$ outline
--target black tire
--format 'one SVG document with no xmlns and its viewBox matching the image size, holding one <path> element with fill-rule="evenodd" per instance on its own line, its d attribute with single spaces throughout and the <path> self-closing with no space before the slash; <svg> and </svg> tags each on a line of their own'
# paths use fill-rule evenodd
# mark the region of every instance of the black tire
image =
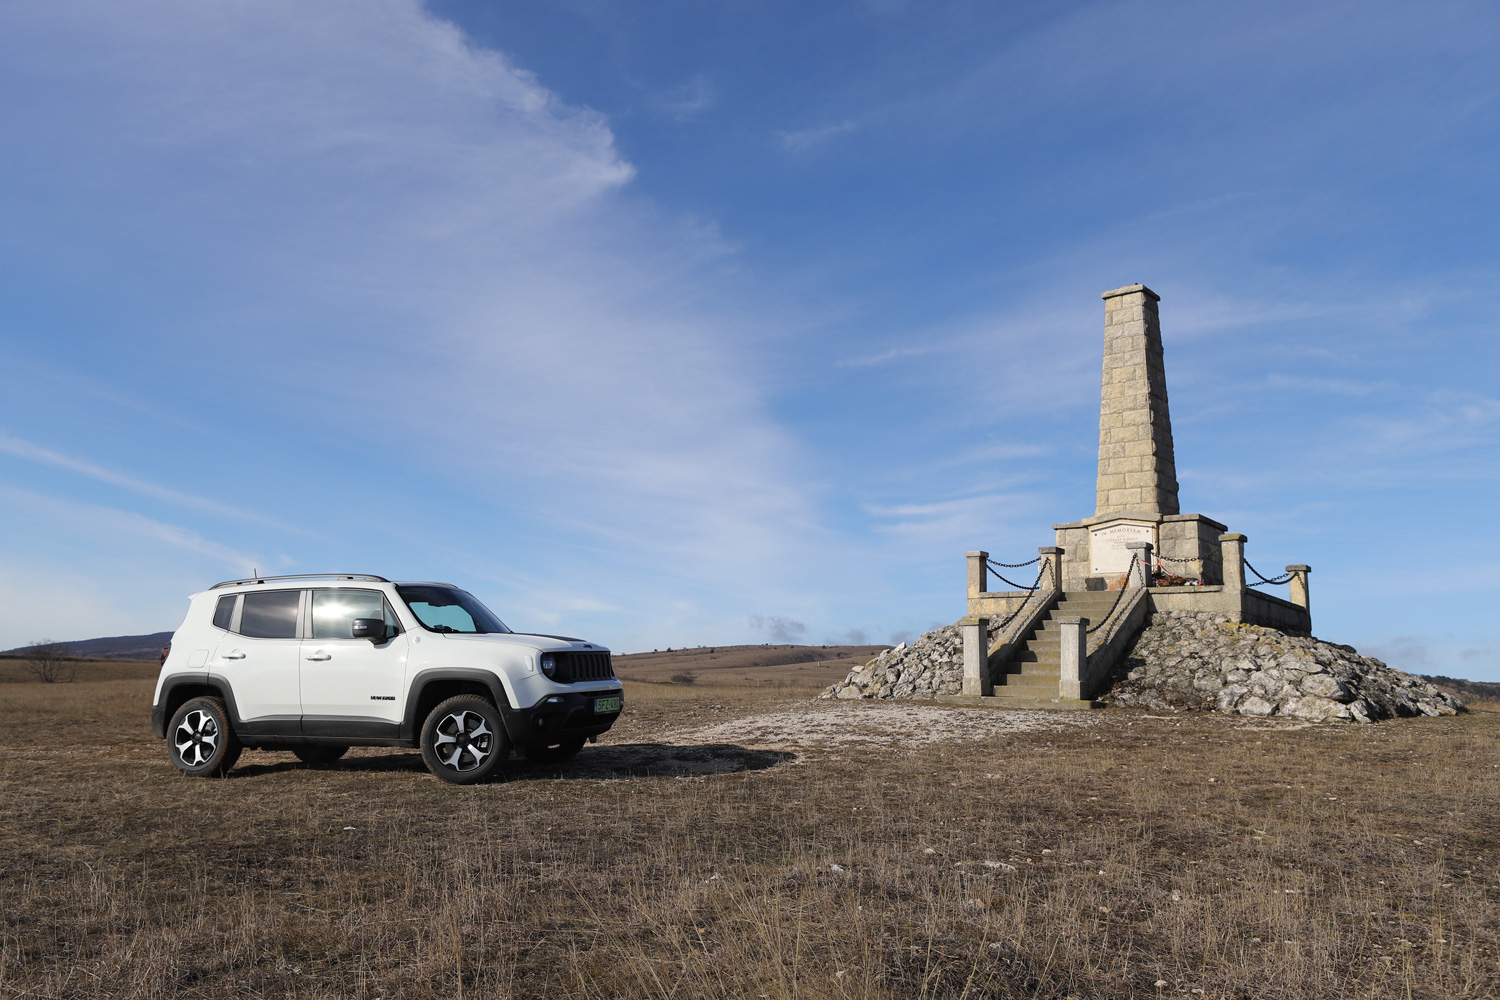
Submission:
<svg viewBox="0 0 1500 1000">
<path fill-rule="evenodd" d="M 187 701 L 174 714 L 167 728 L 167 747 L 170 760 L 179 771 L 191 777 L 205 777 L 222 776 L 234 766 L 244 749 L 232 727 L 223 701 L 215 697 L 199 697 Z"/>
<path fill-rule="evenodd" d="M 482 782 L 499 773 L 512 748 L 498 709 L 488 699 L 475 695 L 458 695 L 442 702 L 429 713 L 421 732 L 421 751 L 426 766 L 436 776 L 451 783 L 468 785 Z"/>
<path fill-rule="evenodd" d="M 528 760 L 538 763 L 558 763 L 570 760 L 580 752 L 586 741 L 582 737 L 557 744 L 533 746 L 527 748 L 523 751 Z"/>
<path fill-rule="evenodd" d="M 295 755 L 303 762 L 311 766 L 322 766 L 333 763 L 343 757 L 350 747 L 331 745 L 305 745 L 292 748 Z"/>
</svg>

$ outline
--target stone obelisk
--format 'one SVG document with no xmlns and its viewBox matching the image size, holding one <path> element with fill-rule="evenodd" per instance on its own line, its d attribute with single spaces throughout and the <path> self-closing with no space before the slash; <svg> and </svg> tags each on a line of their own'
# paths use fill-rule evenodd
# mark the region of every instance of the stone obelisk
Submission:
<svg viewBox="0 0 1500 1000">
<path fill-rule="evenodd" d="M 1159 296 L 1140 283 L 1102 293 L 1106 308 L 1099 439 L 1096 518 L 1112 515 L 1172 516 L 1180 512 L 1158 310 Z"/>
</svg>

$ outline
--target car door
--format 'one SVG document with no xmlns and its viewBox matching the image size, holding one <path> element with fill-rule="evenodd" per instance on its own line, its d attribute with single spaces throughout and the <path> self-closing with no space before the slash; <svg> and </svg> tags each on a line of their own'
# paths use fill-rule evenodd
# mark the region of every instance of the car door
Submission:
<svg viewBox="0 0 1500 1000">
<path fill-rule="evenodd" d="M 309 637 L 303 640 L 300 667 L 304 734 L 333 736 L 386 735 L 379 726 L 366 734 L 357 730 L 361 722 L 400 724 L 405 706 L 402 698 L 406 673 L 408 639 L 381 591 L 355 588 L 319 588 L 311 591 Z M 387 638 L 381 642 L 352 638 L 352 624 L 358 618 L 382 618 L 387 624 Z"/>
<path fill-rule="evenodd" d="M 240 720 L 248 724 L 247 731 L 296 731 L 302 713 L 299 671 L 300 638 L 299 623 L 303 592 L 299 589 L 246 592 L 240 595 L 238 605 L 228 614 L 227 633 L 219 640 L 209 670 L 228 682 Z"/>
</svg>

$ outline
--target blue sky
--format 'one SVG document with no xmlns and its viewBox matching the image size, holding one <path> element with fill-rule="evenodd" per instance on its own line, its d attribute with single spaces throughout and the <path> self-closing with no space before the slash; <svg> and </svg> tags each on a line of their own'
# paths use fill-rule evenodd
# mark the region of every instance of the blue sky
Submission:
<svg viewBox="0 0 1500 1000">
<path fill-rule="evenodd" d="M 1051 543 L 1050 524 L 1092 514 L 1103 290 L 1140 281 L 1159 292 L 1183 505 L 1245 533 L 1258 568 L 1310 562 L 1317 633 L 1420 671 L 1500 680 L 1493 621 L 1500 499 L 1500 213 L 1500 10 L 1487 3 L 792 3 L 195 2 L 11 4 L 0 10 L 0 366 L 0 645 L 174 628 L 190 591 L 247 572 L 361 571 L 462 583 L 517 628 L 585 635 L 624 651 L 701 643 L 904 639 L 963 613 L 963 550 L 981 547 L 1012 563 Z"/>
</svg>

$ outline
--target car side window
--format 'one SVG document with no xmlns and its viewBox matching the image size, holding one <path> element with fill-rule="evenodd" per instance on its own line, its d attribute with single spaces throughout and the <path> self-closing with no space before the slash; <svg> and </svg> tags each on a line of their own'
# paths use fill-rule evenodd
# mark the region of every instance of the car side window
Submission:
<svg viewBox="0 0 1500 1000">
<path fill-rule="evenodd" d="M 232 622 L 235 605 L 238 595 L 222 595 L 218 600 L 213 618 L 213 625 L 219 629 L 229 630 Z"/>
<path fill-rule="evenodd" d="M 351 639 L 354 620 L 360 618 L 376 618 L 386 622 L 388 635 L 400 631 L 397 622 L 382 593 L 377 591 L 339 588 L 315 589 L 312 593 L 312 639 Z"/>
<path fill-rule="evenodd" d="M 298 614 L 301 595 L 301 590 L 267 591 L 246 593 L 242 595 L 241 619 L 239 633 L 248 637 L 267 638 L 296 638 Z"/>
</svg>

